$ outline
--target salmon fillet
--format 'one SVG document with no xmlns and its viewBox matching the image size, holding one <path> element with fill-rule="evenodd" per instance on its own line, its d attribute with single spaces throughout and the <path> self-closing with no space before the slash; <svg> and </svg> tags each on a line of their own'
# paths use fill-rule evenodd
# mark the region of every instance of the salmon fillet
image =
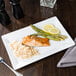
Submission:
<svg viewBox="0 0 76 76">
<path fill-rule="evenodd" d="M 29 36 L 31 35 L 24 37 L 22 40 L 22 44 L 30 46 L 49 46 L 50 45 L 49 40 L 48 38 L 43 38 L 35 36 Z"/>
</svg>

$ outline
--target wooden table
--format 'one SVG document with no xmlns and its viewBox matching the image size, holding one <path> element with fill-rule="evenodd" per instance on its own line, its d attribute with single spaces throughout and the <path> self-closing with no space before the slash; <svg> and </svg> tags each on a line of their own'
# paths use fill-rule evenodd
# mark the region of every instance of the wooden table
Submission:
<svg viewBox="0 0 76 76">
<path fill-rule="evenodd" d="M 54 8 L 53 9 L 42 7 L 41 8 L 39 4 L 39 0 L 21 0 L 21 5 L 23 9 L 25 16 L 25 17 L 19 20 L 17 20 L 12 16 L 11 5 L 9 4 L 9 0 L 5 0 L 6 5 L 6 9 L 11 19 L 11 24 L 7 26 L 6 27 L 0 24 L 0 36 L 9 32 L 22 28 L 29 25 L 30 24 L 32 24 L 48 18 L 53 16 L 57 16 L 61 22 L 64 26 L 65 28 L 72 37 L 73 39 L 76 35 L 76 0 L 57 0 L 57 2 Z M 25 75 L 23 76 L 76 76 L 76 67 L 62 68 L 58 68 L 56 67 L 58 62 L 64 54 L 66 50 L 63 51 L 48 57 L 39 61 L 29 65 L 21 69 L 17 70 L 17 71 L 22 73 L 23 74 Z M 0 57 L 1 55 L 10 66 L 11 66 L 11 64 L 5 48 L 2 42 L 1 37 L 0 38 Z M 15 76 L 5 65 L 1 64 L 0 65 L 0 76 Z"/>
</svg>

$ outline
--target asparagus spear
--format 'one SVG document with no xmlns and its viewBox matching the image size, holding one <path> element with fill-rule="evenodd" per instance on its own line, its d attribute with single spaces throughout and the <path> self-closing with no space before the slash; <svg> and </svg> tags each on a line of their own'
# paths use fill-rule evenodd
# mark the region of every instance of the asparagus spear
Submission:
<svg viewBox="0 0 76 76">
<path fill-rule="evenodd" d="M 36 31 L 38 33 L 42 33 L 48 35 L 50 35 L 50 33 L 48 33 L 40 29 L 35 26 L 31 25 L 32 29 Z"/>
<path fill-rule="evenodd" d="M 33 35 L 38 36 L 42 36 L 49 39 L 57 41 L 65 40 L 66 36 L 62 35 L 60 35 L 56 36 L 58 35 L 54 36 L 48 35 L 41 33 L 37 33 L 33 34 L 30 35 Z"/>
<path fill-rule="evenodd" d="M 59 35 L 53 35 L 44 31 L 40 29 L 35 26 L 31 25 L 32 29 L 34 29 L 37 33 L 36 34 L 32 34 L 32 35 L 36 35 L 37 37 L 37 35 L 42 36 L 49 39 L 57 41 L 64 40 L 67 38 L 66 36 L 58 34 Z"/>
</svg>

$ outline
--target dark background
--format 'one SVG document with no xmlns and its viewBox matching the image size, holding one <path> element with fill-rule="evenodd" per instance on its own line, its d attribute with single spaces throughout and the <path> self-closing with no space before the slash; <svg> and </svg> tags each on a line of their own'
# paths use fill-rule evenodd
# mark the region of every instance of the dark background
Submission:
<svg viewBox="0 0 76 76">
<path fill-rule="evenodd" d="M 25 16 L 25 17 L 19 20 L 17 20 L 13 17 L 12 12 L 12 8 L 11 10 L 12 6 L 9 4 L 9 0 L 5 0 L 6 8 L 6 10 L 9 15 L 11 19 L 11 24 L 7 26 L 6 27 L 0 24 L 0 36 L 9 32 L 22 28 L 29 25 L 30 24 L 32 24 L 43 20 L 53 16 L 57 16 L 65 28 L 71 36 L 74 39 L 76 35 L 76 0 L 57 0 L 57 1 L 54 8 L 53 9 L 44 7 L 40 7 L 40 1 L 38 0 L 21 0 L 21 2 L 20 2 L 24 12 Z M 76 76 L 76 67 L 62 68 L 57 68 L 57 66 L 56 68 L 57 64 L 61 58 L 64 54 L 66 50 L 63 51 L 48 57 L 39 61 L 29 65 L 21 69 L 20 69 L 16 71 L 20 72 L 24 74 L 24 76 Z M 11 67 L 11 64 L 5 48 L 2 42 L 1 37 L 0 40 L 0 56 L 2 56 Z M 0 65 L 0 76 L 15 76 L 5 65 L 1 64 Z"/>
</svg>

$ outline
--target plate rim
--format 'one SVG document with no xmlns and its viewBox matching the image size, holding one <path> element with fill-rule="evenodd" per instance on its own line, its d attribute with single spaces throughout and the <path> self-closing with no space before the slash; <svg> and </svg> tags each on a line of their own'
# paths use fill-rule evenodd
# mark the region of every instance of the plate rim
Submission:
<svg viewBox="0 0 76 76">
<path fill-rule="evenodd" d="M 6 52 L 8 53 L 7 49 L 8 50 L 6 46 L 6 44 L 4 39 L 4 37 L 6 37 L 8 35 L 12 33 L 15 32 L 31 26 L 26 26 L 27 27 L 21 28 L 14 31 L 13 31 L 6 34 L 5 34 L 1 36 L 1 38 L 6 49 Z M 39 61 L 39 60 L 43 59 L 51 55 L 53 55 L 53 54 L 51 54 L 35 61 L 28 63 L 27 65 L 23 65 L 22 67 L 16 67 L 16 66 L 13 66 L 12 61 L 9 55 L 9 53 L 8 56 L 9 56 L 10 61 L 14 69 L 14 70 L 17 70 L 21 68 L 30 64 Z M 40 22 L 46 21 L 46 20 L 52 19 L 52 18 L 56 18 L 60 23 L 63 26 L 57 17 L 55 16 L 54 17 L 50 17 L 50 18 L 40 21 L 36 23 L 34 25 L 36 25 L 37 23 L 40 23 Z M 72 46 L 75 45 L 74 41 L 73 41 L 72 37 L 69 35 L 69 33 L 66 31 L 66 29 L 63 27 L 70 37 L 72 39 L 73 43 L 69 47 L 66 47 L 68 48 Z M 63 49 L 55 53 L 54 53 L 55 54 L 65 49 Z M 66 49 L 66 48 L 65 48 Z"/>
</svg>

